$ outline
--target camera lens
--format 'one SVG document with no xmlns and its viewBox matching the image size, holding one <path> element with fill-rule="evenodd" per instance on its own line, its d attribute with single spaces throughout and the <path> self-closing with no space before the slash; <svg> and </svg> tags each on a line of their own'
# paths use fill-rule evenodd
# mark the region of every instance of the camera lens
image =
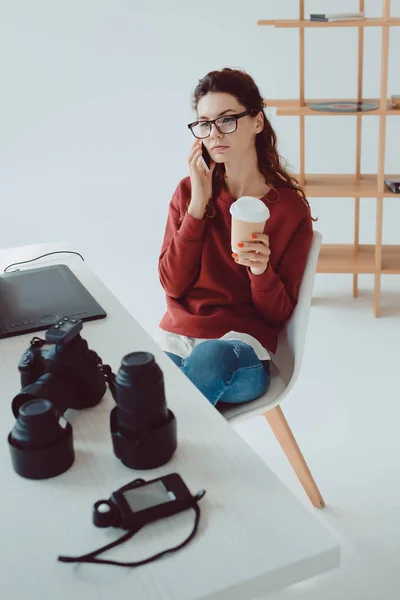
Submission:
<svg viewBox="0 0 400 600">
<path fill-rule="evenodd" d="M 75 386 L 71 378 L 58 374 L 56 378 L 53 373 L 44 373 L 33 383 L 27 386 L 18 394 L 14 398 L 12 402 L 12 412 L 16 418 L 20 413 L 21 407 L 32 399 L 43 398 L 51 398 L 53 407 L 57 410 L 59 415 L 63 414 L 70 406 L 71 400 L 75 392 Z"/>
<path fill-rule="evenodd" d="M 139 469 L 145 469 L 154 468 L 166 463 L 171 457 L 176 449 L 177 444 L 176 431 L 176 421 L 172 412 L 168 410 L 165 397 L 163 373 L 152 354 L 147 352 L 134 352 L 124 356 L 115 380 L 115 398 L 117 406 L 111 411 L 110 422 L 115 455 L 127 466 Z"/>
<path fill-rule="evenodd" d="M 47 400 L 40 400 L 34 399 L 22 405 L 19 411 L 19 416 L 13 429 L 13 438 L 16 443 L 23 446 L 31 447 L 33 439 L 35 445 L 45 444 L 54 442 L 59 434 L 59 430 L 58 426 L 54 427 L 53 407 L 51 402 Z"/>
<path fill-rule="evenodd" d="M 50 401 L 45 399 L 34 399 L 27 402 L 20 407 L 16 422 L 8 438 L 9 447 L 14 470 L 23 477 L 33 479 L 42 479 L 52 477 L 64 472 L 74 463 L 74 455 L 71 425 L 61 419 Z"/>
<path fill-rule="evenodd" d="M 135 352 L 125 356 L 116 377 L 118 416 L 118 423 L 120 430 L 124 431 L 126 435 L 136 434 L 164 423 L 168 418 L 168 412 L 165 399 L 163 374 L 160 368 L 156 363 L 153 355 L 146 352 Z"/>
</svg>

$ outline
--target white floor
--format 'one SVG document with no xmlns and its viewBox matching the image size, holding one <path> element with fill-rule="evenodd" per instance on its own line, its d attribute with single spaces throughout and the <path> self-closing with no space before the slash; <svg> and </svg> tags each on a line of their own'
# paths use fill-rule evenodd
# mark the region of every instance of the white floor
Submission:
<svg viewBox="0 0 400 600">
<path fill-rule="evenodd" d="M 291 394 L 281 406 L 327 504 L 323 510 L 313 509 L 264 418 L 256 418 L 237 426 L 237 430 L 306 506 L 330 529 L 340 542 L 342 549 L 341 565 L 339 569 L 291 587 L 273 596 L 273 600 L 394 600 L 400 597 L 400 277 L 392 276 L 383 277 L 382 319 L 375 319 L 373 315 L 372 278 L 368 276 L 361 278 L 360 298 L 352 299 L 352 276 L 332 276 L 318 275 L 316 281 L 305 354 L 300 377 Z"/>
</svg>

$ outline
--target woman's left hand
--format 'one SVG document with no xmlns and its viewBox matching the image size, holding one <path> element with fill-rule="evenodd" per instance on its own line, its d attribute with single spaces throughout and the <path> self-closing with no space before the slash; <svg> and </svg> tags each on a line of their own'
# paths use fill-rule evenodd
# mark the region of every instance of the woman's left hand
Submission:
<svg viewBox="0 0 400 600">
<path fill-rule="evenodd" d="M 271 252 L 269 246 L 269 236 L 265 234 L 256 233 L 251 236 L 254 242 L 242 242 L 237 244 L 240 250 L 237 254 L 233 253 L 232 255 L 235 261 L 239 264 L 250 268 L 252 273 L 255 275 L 260 275 L 264 273 L 268 267 L 270 254 Z"/>
</svg>

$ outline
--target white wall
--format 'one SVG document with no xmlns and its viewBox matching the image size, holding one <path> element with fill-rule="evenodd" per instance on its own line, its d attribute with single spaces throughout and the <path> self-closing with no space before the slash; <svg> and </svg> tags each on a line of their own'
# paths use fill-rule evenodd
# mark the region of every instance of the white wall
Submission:
<svg viewBox="0 0 400 600">
<path fill-rule="evenodd" d="M 298 1 L 254 0 L 249 2 L 226 0 L 204 0 L 200 3 L 186 0 L 34 0 L 3 1 L 0 13 L 0 190 L 1 224 L 0 247 L 63 239 L 69 240 L 145 327 L 153 331 L 164 308 L 164 298 L 157 277 L 157 262 L 169 200 L 179 180 L 187 174 L 186 157 L 192 140 L 186 125 L 193 117 L 190 106 L 191 94 L 198 80 L 210 70 L 230 66 L 242 67 L 254 76 L 265 97 L 296 97 L 298 93 L 298 31 L 256 27 L 258 18 L 296 18 Z M 356 95 L 357 29 L 307 30 L 306 35 L 306 96 L 311 97 L 350 97 Z M 350 172 L 354 169 L 355 118 L 349 117 L 307 119 L 307 170 L 315 172 Z M 351 242 L 353 229 L 353 200 L 312 199 L 313 212 L 321 218 L 318 226 L 328 242 Z M 366 57 L 364 96 L 379 96 L 380 30 L 365 29 Z M 281 153 L 286 156 L 294 170 L 298 168 L 298 118 L 276 118 L 273 110 L 268 111 L 279 136 Z M 374 172 L 377 167 L 378 118 L 364 117 L 363 171 Z M 400 200 L 385 200 L 384 242 L 400 244 Z M 400 119 L 388 118 L 387 172 L 400 172 L 398 144 Z M 399 93 L 400 27 L 391 30 L 389 93 Z M 362 200 L 361 242 L 373 242 L 375 230 L 375 200 Z M 322 8 L 327 11 L 357 10 L 358 2 L 325 0 Z M 380 15 L 381 0 L 366 0 L 369 16 Z M 306 12 L 321 11 L 321 1 L 306 2 Z M 400 0 L 392 0 L 392 15 L 400 15 Z"/>
</svg>

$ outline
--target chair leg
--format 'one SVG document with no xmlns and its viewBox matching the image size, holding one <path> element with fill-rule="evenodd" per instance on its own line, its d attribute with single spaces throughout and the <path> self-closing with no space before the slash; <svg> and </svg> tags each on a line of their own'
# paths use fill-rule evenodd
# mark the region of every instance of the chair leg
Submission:
<svg viewBox="0 0 400 600">
<path fill-rule="evenodd" d="M 309 498 L 315 507 L 320 508 L 325 506 L 324 501 L 315 482 L 304 458 L 290 428 L 282 411 L 279 405 L 264 414 L 273 432 L 281 446 Z"/>
</svg>

